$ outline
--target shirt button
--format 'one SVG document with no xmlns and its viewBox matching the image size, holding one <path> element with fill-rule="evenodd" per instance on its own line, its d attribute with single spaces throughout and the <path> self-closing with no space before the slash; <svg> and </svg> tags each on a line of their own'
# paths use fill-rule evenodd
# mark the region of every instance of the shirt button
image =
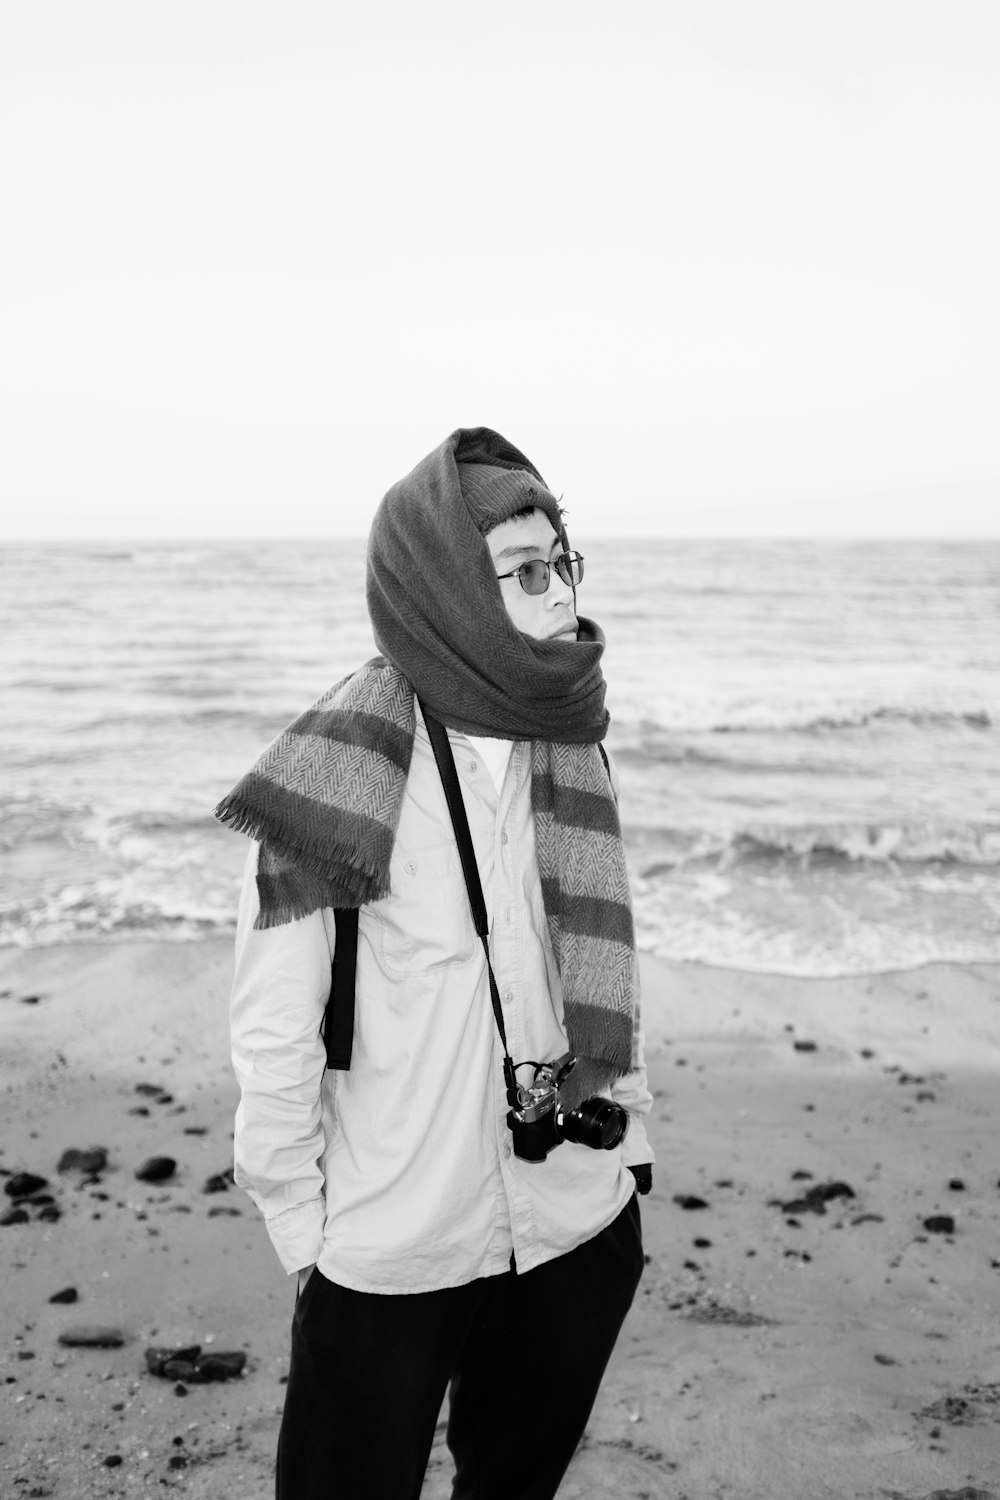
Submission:
<svg viewBox="0 0 1000 1500">
<path fill-rule="evenodd" d="M 417 866 L 416 862 L 412 860 L 407 860 L 404 866 L 406 873 L 412 876 L 417 873 Z"/>
<path fill-rule="evenodd" d="M 505 1144 L 503 1148 L 503 1155 L 505 1159 L 509 1159 L 512 1153 L 512 1149 L 509 1144 Z"/>
<path fill-rule="evenodd" d="M 468 768 L 471 773 L 475 773 L 478 769 L 478 762 L 474 760 L 469 762 Z"/>
<path fill-rule="evenodd" d="M 502 845 L 506 845 L 508 842 L 508 835 L 506 831 L 502 831 L 501 838 Z"/>
<path fill-rule="evenodd" d="M 511 987 L 507 987 L 503 993 L 503 1000 L 505 1004 L 510 1004 L 513 999 L 513 991 Z"/>
</svg>

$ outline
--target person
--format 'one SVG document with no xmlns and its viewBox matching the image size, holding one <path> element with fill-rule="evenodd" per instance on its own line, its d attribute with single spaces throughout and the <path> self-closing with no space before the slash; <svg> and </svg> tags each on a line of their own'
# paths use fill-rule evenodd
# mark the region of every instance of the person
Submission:
<svg viewBox="0 0 1000 1500">
<path fill-rule="evenodd" d="M 584 559 L 569 548 L 561 506 L 526 456 L 490 428 L 458 429 L 385 495 L 370 530 L 366 596 L 379 656 L 334 687 L 285 730 L 216 810 L 221 820 L 254 838 L 240 903 L 231 1009 L 232 1058 L 241 1093 L 234 1138 L 235 1179 L 261 1211 L 280 1262 L 298 1283 L 275 1479 L 278 1500 L 416 1500 L 445 1396 L 457 1500 L 545 1500 L 555 1494 L 581 1437 L 644 1264 L 636 1189 L 649 1190 L 653 1157 L 642 1124 L 650 1105 L 643 1060 L 630 897 L 617 806 L 618 776 L 599 745 L 608 730 L 600 628 L 575 610 Z M 325 1070 L 324 1020 L 341 911 L 357 911 L 353 1048 L 349 1069 Z M 489 923 L 488 964 L 427 726 L 442 723 L 456 768 Z M 629 1126 L 588 1141 L 579 1106 Z M 523 1144 L 557 1120 L 568 1134 L 526 1160 Z M 537 1097 L 545 1111 L 540 1128 L 523 1107 Z"/>
</svg>

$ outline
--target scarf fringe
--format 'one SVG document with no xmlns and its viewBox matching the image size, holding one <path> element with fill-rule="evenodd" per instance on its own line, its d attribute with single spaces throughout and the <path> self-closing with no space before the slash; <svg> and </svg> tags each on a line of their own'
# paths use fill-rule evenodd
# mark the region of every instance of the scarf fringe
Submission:
<svg viewBox="0 0 1000 1500">
<path fill-rule="evenodd" d="M 215 816 L 226 826 L 257 841 L 273 857 L 287 862 L 303 873 L 313 877 L 324 887 L 314 905 L 357 906 L 381 899 L 390 893 L 388 869 L 381 870 L 359 858 L 356 849 L 331 839 L 323 856 L 303 846 L 290 822 L 264 813 L 245 802 L 237 789 L 221 801 L 215 809 Z M 269 913 L 265 926 L 280 925 Z M 296 916 L 306 915 L 308 911 L 301 911 Z M 335 893 L 339 899 L 330 899 Z"/>
</svg>

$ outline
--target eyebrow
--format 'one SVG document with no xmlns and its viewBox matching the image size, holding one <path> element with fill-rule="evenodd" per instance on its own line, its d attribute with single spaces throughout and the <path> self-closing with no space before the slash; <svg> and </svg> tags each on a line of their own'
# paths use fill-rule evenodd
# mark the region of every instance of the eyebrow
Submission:
<svg viewBox="0 0 1000 1500">
<path fill-rule="evenodd" d="M 501 549 L 493 561 L 498 562 L 510 560 L 519 555 L 536 554 L 543 550 L 536 545 L 528 544 L 517 545 L 513 544 Z M 561 549 L 561 543 L 557 537 L 550 548 L 549 553 L 550 558 L 555 549 Z"/>
</svg>

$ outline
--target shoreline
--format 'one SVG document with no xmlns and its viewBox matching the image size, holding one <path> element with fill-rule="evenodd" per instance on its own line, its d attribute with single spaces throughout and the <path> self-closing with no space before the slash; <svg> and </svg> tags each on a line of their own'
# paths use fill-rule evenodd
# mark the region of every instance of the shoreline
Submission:
<svg viewBox="0 0 1000 1500">
<path fill-rule="evenodd" d="M 1000 1164 L 1000 965 L 939 965 L 843 979 L 796 979 L 640 955 L 657 1162 L 653 1196 L 641 1200 L 648 1266 L 581 1446 L 560 1492 L 561 1500 L 728 1495 L 744 1500 L 834 1500 L 890 1494 L 909 1500 L 970 1486 L 1000 1494 Z M 226 1032 L 231 938 L 188 941 L 119 940 L 0 951 L 0 1024 L 1 1168 L 44 1175 L 62 1217 L 0 1227 L 0 1260 L 6 1292 L 0 1313 L 0 1492 L 82 1497 L 145 1494 L 162 1483 L 189 1496 L 269 1497 L 293 1295 L 251 1202 L 238 1190 L 203 1191 L 229 1165 L 235 1092 Z M 208 1343 L 218 1350 L 246 1349 L 247 1374 L 219 1385 L 189 1386 L 186 1399 L 145 1370 L 145 1346 Z M 115 1323 L 126 1337 L 121 1349 L 61 1349 L 58 1332 L 77 1323 Z M 103 1144 L 111 1156 L 98 1184 L 55 1169 L 62 1151 Z M 450 1492 L 450 1461 L 438 1434 L 423 1495 L 441 1500 Z M 159 1152 L 176 1158 L 177 1174 L 158 1185 L 135 1180 L 138 1162 Z M 812 1208 L 782 1209 L 836 1182 L 850 1189 Z M 79 1290 L 75 1307 L 48 1301 L 71 1284 Z M 924 1220 L 952 1218 L 953 1233 L 926 1230 Z"/>
</svg>

